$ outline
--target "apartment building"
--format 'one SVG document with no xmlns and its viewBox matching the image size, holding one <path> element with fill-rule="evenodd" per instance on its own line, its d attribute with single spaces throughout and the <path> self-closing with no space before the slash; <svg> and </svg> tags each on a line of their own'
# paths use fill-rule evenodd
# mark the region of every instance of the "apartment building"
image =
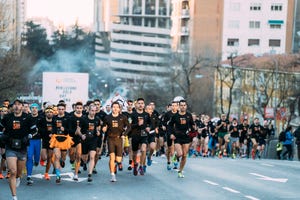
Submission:
<svg viewBox="0 0 300 200">
<path fill-rule="evenodd" d="M 224 60 L 232 56 L 252 53 L 258 56 L 262 55 L 266 53 L 273 54 L 292 53 L 293 22 L 295 7 L 295 0 L 267 0 L 263 1 L 259 0 L 224 0 L 224 6 L 222 50 L 222 59 Z"/>
</svg>

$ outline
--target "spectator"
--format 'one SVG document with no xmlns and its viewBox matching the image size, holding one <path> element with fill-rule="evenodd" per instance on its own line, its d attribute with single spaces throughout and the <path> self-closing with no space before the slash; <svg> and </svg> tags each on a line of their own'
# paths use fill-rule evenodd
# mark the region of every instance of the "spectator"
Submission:
<svg viewBox="0 0 300 200">
<path fill-rule="evenodd" d="M 288 126 L 285 132 L 285 141 L 283 142 L 283 146 L 287 149 L 285 150 L 287 151 L 283 152 L 282 157 L 284 159 L 286 155 L 287 153 L 288 155 L 288 159 L 291 160 L 292 160 L 293 155 L 291 154 L 293 154 L 292 147 L 293 139 L 292 128 L 291 126 Z"/>
</svg>

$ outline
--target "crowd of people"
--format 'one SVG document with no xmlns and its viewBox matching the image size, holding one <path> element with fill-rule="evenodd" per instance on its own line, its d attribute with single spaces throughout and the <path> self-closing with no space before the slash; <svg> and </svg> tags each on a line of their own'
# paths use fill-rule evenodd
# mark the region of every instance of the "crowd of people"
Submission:
<svg viewBox="0 0 300 200">
<path fill-rule="evenodd" d="M 245 157 L 254 159 L 263 157 L 266 145 L 275 134 L 275 130 L 269 122 L 265 120 L 261 126 L 259 118 L 255 118 L 251 124 L 245 118 L 241 123 L 237 118 L 229 119 L 227 114 L 223 114 L 216 120 L 205 114 L 198 115 L 187 111 L 187 102 L 183 99 L 171 102 L 161 114 L 156 111 L 154 102 L 146 103 L 142 97 L 135 100 L 127 100 L 125 109 L 121 102 L 116 101 L 103 108 L 99 99 L 86 102 L 77 102 L 72 105 L 73 111 L 66 112 L 66 103 L 62 100 L 55 105 L 46 101 L 41 107 L 36 103 L 29 104 L 19 99 L 15 99 L 12 103 L 8 100 L 4 100 L 0 110 L 0 151 L 1 155 L 0 174 L 0 179 L 8 178 L 13 199 L 17 199 L 16 189 L 19 185 L 22 174 L 26 168 L 27 185 L 33 185 L 32 174 L 33 166 L 45 165 L 44 180 L 50 180 L 49 172 L 52 166 L 53 172 L 56 176 L 56 183 L 61 184 L 61 170 L 65 167 L 65 163 L 68 156 L 74 171 L 73 181 L 78 181 L 81 167 L 88 172 L 87 182 L 93 182 L 93 174 L 97 173 L 96 166 L 99 159 L 104 155 L 109 156 L 109 168 L 111 175 L 111 182 L 117 182 L 116 172 L 123 170 L 123 157 L 128 155 L 129 161 L 127 170 L 131 170 L 134 176 L 145 174 L 148 166 L 152 165 L 152 156 L 166 156 L 166 170 L 178 169 L 178 178 L 184 178 L 183 170 L 188 157 L 233 157 Z M 279 159 L 284 159 L 287 154 L 288 159 L 292 159 L 292 145 L 295 136 L 298 149 L 298 156 L 300 156 L 300 130 L 293 131 L 289 125 L 286 130 L 282 132 L 277 147 L 277 154 Z M 8 171 L 5 178 L 2 171 Z"/>
</svg>

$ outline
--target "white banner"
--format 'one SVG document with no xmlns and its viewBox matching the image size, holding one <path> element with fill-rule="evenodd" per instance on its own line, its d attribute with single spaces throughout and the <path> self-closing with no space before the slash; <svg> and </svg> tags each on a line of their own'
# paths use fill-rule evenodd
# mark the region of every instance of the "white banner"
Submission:
<svg viewBox="0 0 300 200">
<path fill-rule="evenodd" d="M 43 72 L 43 102 L 49 102 L 53 104 L 57 104 L 59 100 L 64 100 L 67 105 L 67 112 L 72 110 L 71 106 L 78 101 L 82 101 L 84 105 L 88 99 L 88 87 L 89 77 L 87 73 L 74 73 L 54 72 Z"/>
</svg>

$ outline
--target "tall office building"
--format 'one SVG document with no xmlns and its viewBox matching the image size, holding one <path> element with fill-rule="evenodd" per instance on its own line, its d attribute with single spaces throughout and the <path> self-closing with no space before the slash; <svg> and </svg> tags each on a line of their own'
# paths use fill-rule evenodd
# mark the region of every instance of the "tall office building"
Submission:
<svg viewBox="0 0 300 200">
<path fill-rule="evenodd" d="M 26 0 L 12 0 L 8 1 L 0 1 L 0 51 L 4 56 L 4 53 L 11 50 L 17 53 L 21 52 L 20 51 L 21 45 L 21 33 L 22 33 L 24 29 L 24 25 L 26 8 Z"/>
</svg>

